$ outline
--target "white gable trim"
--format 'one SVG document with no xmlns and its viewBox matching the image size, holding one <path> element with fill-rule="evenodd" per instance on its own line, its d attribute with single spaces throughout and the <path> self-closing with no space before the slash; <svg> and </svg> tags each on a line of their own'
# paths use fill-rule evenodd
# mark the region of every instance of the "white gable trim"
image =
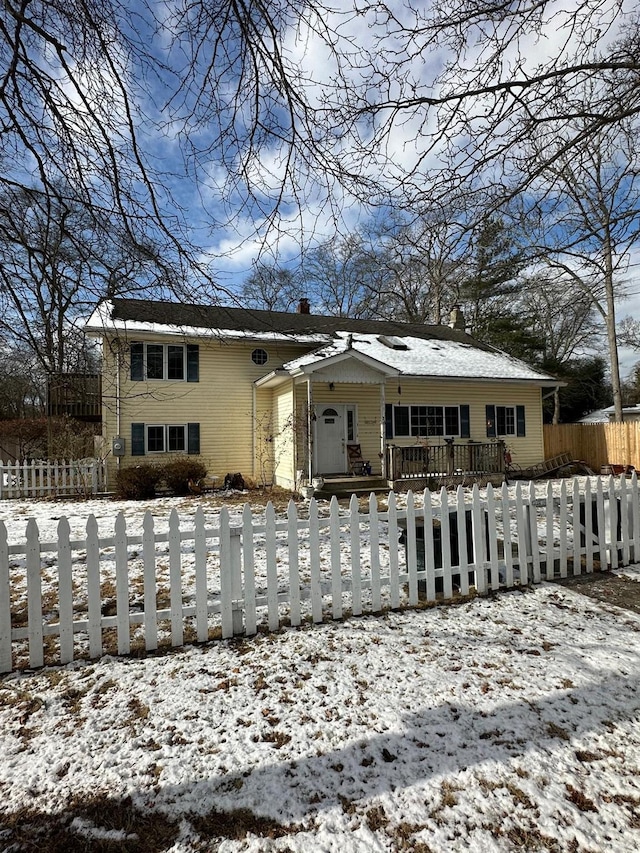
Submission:
<svg viewBox="0 0 640 853">
<path fill-rule="evenodd" d="M 350 361 L 357 362 L 375 372 L 383 376 L 398 376 L 401 371 L 391 366 L 355 350 L 351 349 L 328 357 L 323 357 L 294 369 L 290 372 L 294 376 L 303 376 L 316 373 L 320 371 L 324 372 L 329 368 L 339 365 L 341 362 Z"/>
</svg>

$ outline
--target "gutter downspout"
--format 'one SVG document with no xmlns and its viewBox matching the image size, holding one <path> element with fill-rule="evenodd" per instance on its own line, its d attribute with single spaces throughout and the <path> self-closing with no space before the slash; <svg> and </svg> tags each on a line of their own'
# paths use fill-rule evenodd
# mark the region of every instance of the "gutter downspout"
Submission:
<svg viewBox="0 0 640 853">
<path fill-rule="evenodd" d="M 381 462 L 381 476 L 386 479 L 387 458 L 386 458 L 385 433 L 386 411 L 386 396 L 385 381 L 383 380 L 380 384 L 380 440 Z"/>
<path fill-rule="evenodd" d="M 257 399 L 255 383 L 252 383 L 252 478 L 256 481 L 256 446 L 257 414 L 256 409 Z"/>
<path fill-rule="evenodd" d="M 312 457 L 313 451 L 312 430 L 313 426 L 313 416 L 312 418 L 313 406 L 312 383 L 311 377 L 307 377 L 307 443 L 308 465 L 308 482 L 311 483 L 313 476 L 313 461 Z"/>
<path fill-rule="evenodd" d="M 121 423 L 121 354 L 119 348 L 116 354 L 116 435 L 120 437 Z M 121 456 L 116 456 L 116 468 L 119 472 L 121 465 Z"/>
</svg>

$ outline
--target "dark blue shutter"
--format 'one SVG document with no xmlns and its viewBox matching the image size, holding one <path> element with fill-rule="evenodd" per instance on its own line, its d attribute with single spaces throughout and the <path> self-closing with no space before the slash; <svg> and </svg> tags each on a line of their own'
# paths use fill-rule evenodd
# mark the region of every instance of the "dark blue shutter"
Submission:
<svg viewBox="0 0 640 853">
<path fill-rule="evenodd" d="M 145 455 L 145 427 L 144 423 L 131 423 L 131 455 L 136 456 Z"/>
<path fill-rule="evenodd" d="M 521 405 L 516 406 L 516 413 L 517 437 L 523 437 L 526 435 L 525 424 L 525 407 Z"/>
<path fill-rule="evenodd" d="M 199 346 L 194 344 L 187 344 L 187 382 L 199 382 Z"/>
<path fill-rule="evenodd" d="M 131 376 L 131 381 L 142 381 L 144 378 L 144 347 L 143 343 L 131 343 L 130 348 Z"/>
<path fill-rule="evenodd" d="M 393 404 L 385 404 L 385 437 L 390 440 L 393 436 Z"/>
<path fill-rule="evenodd" d="M 200 427 L 199 423 L 188 423 L 188 454 L 200 454 Z"/>
<path fill-rule="evenodd" d="M 486 433 L 487 437 L 496 437 L 496 413 L 494 405 L 486 405 Z"/>
<path fill-rule="evenodd" d="M 470 409 L 469 405 L 462 405 L 459 407 L 460 413 L 460 434 L 461 438 L 470 438 Z"/>
</svg>

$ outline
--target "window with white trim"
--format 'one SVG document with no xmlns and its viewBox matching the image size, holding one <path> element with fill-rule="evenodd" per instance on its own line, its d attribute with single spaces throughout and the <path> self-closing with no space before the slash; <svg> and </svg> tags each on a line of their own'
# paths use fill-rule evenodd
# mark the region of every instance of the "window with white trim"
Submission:
<svg viewBox="0 0 640 853">
<path fill-rule="evenodd" d="M 179 453 L 200 454 L 200 423 L 176 424 L 159 424 L 131 423 L 131 455 L 138 456 L 147 454 L 170 453 Z"/>
<path fill-rule="evenodd" d="M 524 405 L 499 405 L 487 404 L 486 409 L 487 429 L 486 433 L 488 437 L 494 438 L 499 437 L 524 437 L 526 434 L 526 413 Z"/>
<path fill-rule="evenodd" d="M 498 436 L 516 436 L 516 411 L 515 406 L 496 406 L 496 432 Z"/>
<path fill-rule="evenodd" d="M 187 381 L 191 382 L 198 381 L 199 363 L 199 349 L 198 345 L 169 344 L 145 342 L 133 342 L 130 346 L 130 372 L 132 381 L 154 380 Z"/>
<path fill-rule="evenodd" d="M 148 424 L 146 427 L 146 448 L 148 453 L 179 452 L 185 452 L 187 444 L 186 442 L 187 428 L 186 424 L 178 425 L 167 424 L 163 425 Z"/>
<path fill-rule="evenodd" d="M 462 436 L 468 432 L 468 406 L 428 405 L 387 405 L 387 437 L 453 437 Z M 463 423 L 467 426 L 463 430 Z"/>
</svg>

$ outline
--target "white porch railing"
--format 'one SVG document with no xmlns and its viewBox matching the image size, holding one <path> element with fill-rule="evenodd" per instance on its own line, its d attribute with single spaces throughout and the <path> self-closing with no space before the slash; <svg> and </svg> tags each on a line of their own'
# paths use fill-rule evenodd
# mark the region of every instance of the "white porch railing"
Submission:
<svg viewBox="0 0 640 853">
<path fill-rule="evenodd" d="M 0 499 L 56 496 L 63 495 L 84 495 L 95 494 L 105 489 L 105 461 L 98 459 L 83 459 L 64 461 L 26 461 L 12 463 L 0 460 Z"/>
<path fill-rule="evenodd" d="M 629 564 L 640 555 L 640 503 L 636 474 L 630 479 L 598 479 L 597 487 L 564 481 L 555 495 L 551 483 L 543 490 L 532 485 L 498 489 L 424 493 L 424 507 L 408 492 L 406 508 L 398 509 L 395 493 L 389 493 L 387 510 L 380 511 L 374 494 L 363 512 L 354 496 L 347 512 L 341 511 L 335 497 L 326 509 L 312 500 L 303 519 L 292 501 L 284 518 L 278 518 L 271 503 L 262 517 L 255 518 L 248 504 L 235 523 L 224 506 L 215 525 L 207 524 L 201 506 L 190 520 L 180 520 L 174 508 L 165 529 L 159 531 L 150 512 L 145 515 L 141 533 L 129 534 L 123 513 L 116 517 L 112 536 L 99 536 L 97 519 L 90 515 L 83 538 L 71 541 L 68 520 L 59 520 L 56 542 L 41 542 L 35 519 L 28 521 L 24 542 L 8 543 L 6 527 L 0 521 L 0 673 L 19 666 L 71 661 L 78 655 L 96 658 L 106 653 L 128 654 L 134 647 L 155 650 L 160 645 L 178 647 L 188 641 L 256 634 L 259 623 L 274 631 L 285 621 L 292 626 L 392 608 L 517 586 Z"/>
</svg>

